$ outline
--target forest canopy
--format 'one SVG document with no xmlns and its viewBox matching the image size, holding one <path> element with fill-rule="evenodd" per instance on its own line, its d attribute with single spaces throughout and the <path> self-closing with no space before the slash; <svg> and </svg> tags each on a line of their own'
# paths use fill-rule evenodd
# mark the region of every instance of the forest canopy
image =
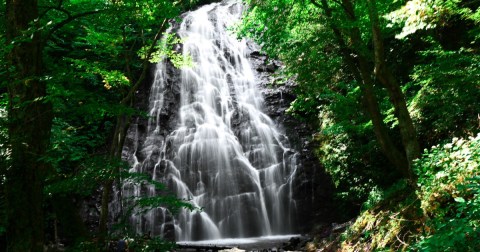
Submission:
<svg viewBox="0 0 480 252">
<path fill-rule="evenodd" d="M 365 249 L 474 251 L 480 249 L 479 153 L 480 107 L 480 2 L 476 0 L 403 0 L 382 1 L 370 0 L 245 0 L 246 8 L 243 21 L 236 29 L 239 35 L 248 37 L 257 42 L 268 57 L 281 60 L 285 66 L 277 74 L 296 81 L 295 98 L 287 112 L 311 126 L 319 165 L 315 169 L 325 170 L 331 177 L 339 222 L 358 217 L 355 223 L 335 244 L 346 250 Z M 132 116 L 147 116 L 134 108 L 135 94 L 145 81 L 151 62 L 166 58 L 179 67 L 192 65 L 191 59 L 179 57 L 173 46 L 182 42 L 172 37 L 162 37 L 172 19 L 178 19 L 182 12 L 212 1 L 122 0 L 8 0 L 0 2 L 0 56 L 0 251 L 43 251 L 44 245 L 58 240 L 57 228 L 69 247 L 81 250 L 98 249 L 92 241 L 104 242 L 115 234 L 131 231 L 124 225 L 114 230 L 107 225 L 112 187 L 121 179 L 129 178 L 140 183 L 156 183 L 139 174 L 130 174 L 121 157 L 123 143 Z M 80 202 L 95 195 L 102 203 L 99 222 L 93 231 L 85 225 L 78 212 Z M 170 195 L 139 199 L 135 205 L 147 209 L 161 204 L 174 210 L 191 205 Z M 152 239 L 152 244 L 166 251 L 171 244 Z"/>
</svg>

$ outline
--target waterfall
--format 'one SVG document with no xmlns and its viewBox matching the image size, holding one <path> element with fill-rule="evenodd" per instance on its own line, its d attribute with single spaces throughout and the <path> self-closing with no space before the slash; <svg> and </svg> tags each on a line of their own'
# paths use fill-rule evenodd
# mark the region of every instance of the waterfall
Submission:
<svg viewBox="0 0 480 252">
<path fill-rule="evenodd" d="M 173 237 L 178 241 L 184 241 L 250 237 L 286 234 L 293 232 L 296 207 L 292 195 L 292 181 L 295 175 L 298 154 L 289 147 L 288 139 L 275 123 L 264 112 L 264 100 L 256 83 L 255 74 L 249 62 L 246 40 L 239 41 L 227 30 L 241 18 L 242 5 L 232 0 L 208 5 L 186 14 L 175 33 L 184 41 L 181 49 L 184 55 L 190 55 L 194 63 L 193 67 L 173 70 L 166 61 L 157 63 L 149 100 L 149 118 L 144 139 L 138 135 L 126 158 L 131 166 L 130 171 L 150 174 L 152 179 L 163 183 L 179 198 L 188 200 L 202 211 L 191 211 L 184 209 L 174 215 L 164 208 L 159 207 L 148 212 L 131 216 L 130 223 L 138 233 L 150 233 L 156 236 Z M 158 192 L 153 186 L 136 185 L 132 183 L 123 183 L 123 197 L 146 195 L 151 197 Z M 167 115 L 167 110 L 173 106 L 178 108 L 177 115 Z"/>
</svg>

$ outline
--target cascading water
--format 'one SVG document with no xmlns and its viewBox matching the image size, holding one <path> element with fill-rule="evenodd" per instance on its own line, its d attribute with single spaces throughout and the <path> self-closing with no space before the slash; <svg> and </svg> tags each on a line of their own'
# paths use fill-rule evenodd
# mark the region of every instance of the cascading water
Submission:
<svg viewBox="0 0 480 252">
<path fill-rule="evenodd" d="M 288 147 L 288 140 L 277 128 L 272 120 L 262 112 L 263 98 L 255 83 L 255 77 L 247 56 L 245 41 L 237 41 L 226 29 L 240 19 L 243 5 L 232 1 L 208 5 L 186 14 L 176 33 L 183 41 L 183 53 L 192 57 L 195 66 L 179 70 L 179 83 L 174 83 L 180 90 L 178 123 L 172 132 L 168 132 L 161 126 L 165 124 L 165 111 L 164 96 L 171 96 L 172 91 L 167 62 L 157 63 L 154 82 L 151 89 L 149 111 L 150 118 L 145 139 L 137 139 L 134 148 L 127 158 L 132 165 L 131 172 L 141 172 L 151 174 L 153 179 L 163 183 L 181 199 L 189 199 L 194 206 L 201 207 L 202 211 L 182 210 L 173 217 L 165 208 L 154 209 L 144 214 L 132 216 L 130 220 L 138 233 L 149 233 L 165 237 L 168 232 L 173 232 L 177 241 L 205 240 L 227 238 L 236 238 L 288 234 L 292 232 L 296 213 L 295 202 L 292 198 L 292 181 L 295 174 L 297 153 Z M 154 188 L 125 183 L 123 187 L 123 197 L 146 195 L 152 196 L 157 192 Z"/>
</svg>

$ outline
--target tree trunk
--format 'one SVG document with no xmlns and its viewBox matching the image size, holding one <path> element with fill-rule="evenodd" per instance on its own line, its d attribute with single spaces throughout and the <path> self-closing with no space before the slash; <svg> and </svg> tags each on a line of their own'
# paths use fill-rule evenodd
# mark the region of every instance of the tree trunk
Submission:
<svg viewBox="0 0 480 252">
<path fill-rule="evenodd" d="M 366 66 L 367 64 L 364 59 L 360 58 L 359 63 L 360 73 L 363 80 L 363 84 L 361 87 L 365 105 L 370 115 L 377 140 L 383 152 L 388 159 L 394 166 L 404 177 L 409 178 L 410 176 L 407 159 L 400 149 L 396 147 L 388 131 L 388 129 L 383 120 L 383 116 L 378 105 L 377 99 L 374 92 L 373 81 L 370 75 L 370 72 Z"/>
<path fill-rule="evenodd" d="M 383 119 L 374 90 L 373 81 L 371 74 L 370 65 L 363 55 L 359 53 L 362 49 L 352 48 L 345 43 L 343 35 L 339 28 L 331 24 L 331 28 L 339 45 L 343 57 L 354 78 L 360 85 L 362 93 L 364 106 L 372 121 L 373 129 L 377 140 L 383 153 L 394 167 L 405 177 L 409 177 L 409 172 L 407 159 L 400 149 L 396 147 L 383 120 Z M 363 45 L 361 38 L 359 29 L 354 27 L 350 29 L 347 35 L 353 45 Z M 343 7 L 348 19 L 354 23 L 356 20 L 352 4 L 349 0 L 343 0 Z M 321 0 L 321 5 L 312 0 L 311 2 L 318 7 L 324 10 L 328 18 L 332 18 L 332 12 L 326 0 Z M 353 52 L 356 52 L 356 57 L 353 56 Z"/>
<path fill-rule="evenodd" d="M 378 13 L 375 1 L 373 0 L 367 0 L 368 12 L 371 23 L 374 48 L 375 62 L 375 75 L 386 88 L 390 98 L 390 100 L 394 107 L 396 116 L 398 120 L 401 135 L 409 167 L 408 172 L 408 177 L 413 179 L 413 174 L 411 170 L 413 160 L 420 156 L 420 149 L 417 138 L 415 129 L 407 107 L 404 95 L 397 80 L 393 75 L 390 69 L 386 65 L 386 61 L 384 51 L 384 46 L 378 19 Z"/>
<path fill-rule="evenodd" d="M 109 205 L 114 182 L 116 177 L 118 179 L 120 172 L 120 168 L 114 168 L 111 172 L 111 176 L 108 180 L 103 183 L 103 188 L 101 206 L 101 211 L 99 227 L 99 241 L 103 243 L 108 233 L 107 225 L 109 220 Z M 117 118 L 116 127 L 113 136 L 110 152 L 110 158 L 113 160 L 120 160 L 121 158 L 122 150 L 126 135 L 130 122 L 131 117 L 126 115 L 118 115 Z"/>
<path fill-rule="evenodd" d="M 154 51 L 155 50 L 155 46 L 160 39 L 163 31 L 165 30 L 167 19 L 165 18 L 162 22 L 149 47 L 146 59 L 143 60 L 142 67 L 142 71 L 138 79 L 133 83 L 132 77 L 130 79 L 132 86 L 124 97 L 119 103 L 123 105 L 132 107 L 134 103 L 135 93 L 146 78 L 150 64 L 148 60 Z M 111 178 L 104 182 L 103 187 L 99 228 L 100 238 L 100 242 L 103 242 L 108 232 L 107 228 L 109 212 L 109 204 L 115 178 L 118 178 L 120 170 L 118 169 L 113 169 Z M 114 160 L 120 160 L 127 131 L 129 127 L 131 119 L 131 116 L 127 115 L 118 115 L 115 129 L 110 147 L 110 158 Z M 125 56 L 127 72 L 127 76 L 134 76 L 131 71 L 130 60 Z"/>
<path fill-rule="evenodd" d="M 51 104 L 45 99 L 46 93 L 46 84 L 39 79 L 42 73 L 42 51 L 39 35 L 33 24 L 38 17 L 38 8 L 36 0 L 27 0 L 21 1 L 7 0 L 6 4 L 7 44 L 13 44 L 13 49 L 9 53 L 8 58 L 9 62 L 15 69 L 9 73 L 10 77 L 14 81 L 9 84 L 8 89 L 9 96 L 8 119 L 9 147 L 11 151 L 9 166 L 6 170 L 6 181 L 5 185 L 7 220 L 7 251 L 43 251 L 44 240 L 43 191 L 44 175 L 47 165 L 43 158 L 49 145 L 52 120 Z"/>
<path fill-rule="evenodd" d="M 109 204 L 111 196 L 111 193 L 113 185 L 113 180 L 109 180 L 105 182 L 102 184 L 103 188 L 101 202 L 101 207 L 99 225 L 99 243 L 102 244 L 104 243 L 108 232 L 107 226 L 109 218 Z"/>
<path fill-rule="evenodd" d="M 387 128 L 383 122 L 383 118 L 376 103 L 377 108 L 372 115 L 372 123 L 376 116 L 381 122 L 382 129 L 376 129 L 376 135 L 380 134 L 384 136 L 378 139 L 384 152 L 389 159 L 402 174 L 405 178 L 412 179 L 411 161 L 408 156 L 407 146 L 404 141 L 403 151 L 396 147 L 387 132 Z M 390 74 L 389 80 L 395 83 L 389 82 L 389 88 L 387 88 L 390 98 L 396 112 L 400 111 L 402 113 L 396 115 L 399 122 L 399 126 L 403 141 L 406 133 L 415 135 L 415 131 L 400 88 L 394 77 Z M 386 70 L 384 54 L 383 53 L 383 43 L 380 39 L 380 29 L 378 23 L 378 15 L 371 15 L 371 9 L 369 8 L 369 12 L 372 24 L 372 30 L 374 39 L 375 67 L 375 73 L 378 78 L 378 73 L 377 68 L 379 65 Z M 364 48 L 357 48 L 359 67 L 366 91 L 370 93 L 369 88 L 373 93 L 373 85 L 374 81 L 371 76 L 371 70 L 365 55 L 361 53 Z M 354 14 L 354 9 L 351 0 L 343 0 L 343 5 L 349 19 L 353 22 L 358 21 Z M 353 45 L 363 45 L 361 38 L 359 27 L 353 27 L 350 32 L 350 37 Z M 409 119 L 410 125 L 409 127 L 405 117 Z M 371 95 L 367 94 L 366 100 L 368 100 Z M 415 137 L 415 142 L 418 149 L 418 144 Z M 370 0 L 368 0 L 370 8 L 371 6 Z M 396 92 L 392 92 L 392 89 L 396 89 Z M 390 73 L 389 70 L 384 73 Z M 411 142 L 406 143 L 411 144 Z"/>
</svg>

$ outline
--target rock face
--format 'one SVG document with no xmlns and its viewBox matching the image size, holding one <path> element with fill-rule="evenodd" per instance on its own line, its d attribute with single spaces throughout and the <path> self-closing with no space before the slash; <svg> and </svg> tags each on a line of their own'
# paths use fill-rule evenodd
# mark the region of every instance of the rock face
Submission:
<svg viewBox="0 0 480 252">
<path fill-rule="evenodd" d="M 313 131 L 305 124 L 284 113 L 295 97 L 293 93 L 295 83 L 289 80 L 280 85 L 272 74 L 283 65 L 278 61 L 268 59 L 253 42 L 247 42 L 245 52 L 255 77 L 254 89 L 263 95 L 238 93 L 239 73 L 232 70 L 238 68 L 242 61 L 238 53 L 231 50 L 232 44 L 225 45 L 222 37 L 213 46 L 219 49 L 218 56 L 221 76 L 225 76 L 225 81 L 231 97 L 225 100 L 222 95 L 213 95 L 212 105 L 204 104 L 211 97 L 197 98 L 207 90 L 195 81 L 185 86 L 185 72 L 172 66 L 170 62 L 162 63 L 162 72 L 153 66 L 151 74 L 137 94 L 135 108 L 149 113 L 149 117 L 143 116 L 134 117 L 126 138 L 122 157 L 132 165 L 132 171 L 147 173 L 153 179 L 164 183 L 180 197 L 193 198 L 194 203 L 206 208 L 204 213 L 182 213 L 177 221 L 167 210 L 158 209 L 132 219 L 131 223 L 138 233 L 150 232 L 154 235 L 162 235 L 166 238 L 178 240 L 181 232 L 189 233 L 181 239 L 196 240 L 230 237 L 243 237 L 273 234 L 308 232 L 312 227 L 312 219 L 328 222 L 330 217 L 327 207 L 330 203 L 331 186 L 313 154 L 314 147 L 310 140 Z M 126 184 L 117 192 L 111 205 L 113 220 L 122 212 L 122 195 L 156 195 L 156 190 L 144 185 L 137 186 Z M 206 12 L 209 21 L 216 25 L 221 15 L 214 12 L 225 7 L 230 12 L 238 11 L 235 5 L 221 4 Z M 225 131 L 222 127 L 212 130 L 223 122 L 213 121 L 209 125 L 207 113 L 216 113 L 232 131 Z M 183 24 L 174 24 L 173 30 L 186 29 L 195 24 L 194 19 L 185 14 Z M 204 142 L 210 142 L 224 133 L 228 141 L 206 146 Z M 252 105 L 258 100 L 263 113 L 252 111 Z M 201 50 L 194 47 L 192 58 L 201 57 Z M 266 135 L 274 136 L 269 140 L 262 140 Z M 184 45 L 178 45 L 178 51 L 183 50 Z M 161 85 L 151 85 L 161 79 Z M 261 121 L 255 121 L 254 117 L 260 117 Z M 235 179 L 229 178 L 233 172 Z M 265 126 L 258 129 L 259 123 Z"/>
<path fill-rule="evenodd" d="M 300 155 L 299 162 L 299 167 L 294 183 L 294 196 L 299 210 L 298 215 L 298 227 L 297 232 L 308 233 L 313 229 L 313 225 L 328 225 L 334 220 L 335 216 L 332 197 L 333 193 L 333 185 L 330 178 L 325 172 L 314 153 L 316 146 L 312 140 L 312 136 L 315 131 L 305 122 L 299 120 L 286 112 L 290 105 L 295 98 L 294 90 L 296 85 L 294 80 L 283 80 L 279 77 L 275 77 L 274 73 L 282 68 L 283 64 L 279 60 L 270 59 L 261 51 L 259 46 L 250 41 L 248 44 L 251 64 L 256 73 L 257 85 L 262 92 L 265 99 L 265 111 L 276 123 L 279 127 L 283 127 L 293 148 L 298 151 Z"/>
</svg>

